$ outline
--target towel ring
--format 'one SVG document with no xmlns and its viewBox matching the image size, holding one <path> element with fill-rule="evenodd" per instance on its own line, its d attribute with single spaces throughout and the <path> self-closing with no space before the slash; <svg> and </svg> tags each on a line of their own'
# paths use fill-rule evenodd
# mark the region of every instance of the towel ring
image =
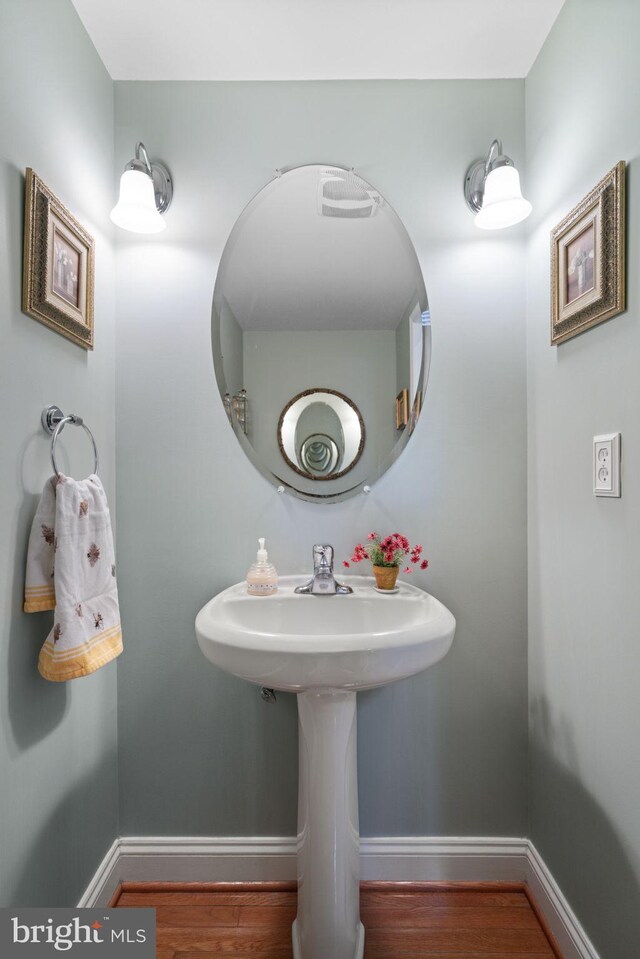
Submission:
<svg viewBox="0 0 640 959">
<path fill-rule="evenodd" d="M 93 435 L 80 416 L 74 414 L 64 415 L 58 406 L 53 405 L 44 409 L 41 416 L 41 423 L 46 432 L 52 436 L 51 451 L 51 462 L 56 476 L 60 476 L 55 457 L 55 450 L 58 437 L 66 424 L 70 423 L 83 428 L 91 441 L 94 455 L 94 474 L 98 473 L 99 460 L 97 446 Z"/>
</svg>

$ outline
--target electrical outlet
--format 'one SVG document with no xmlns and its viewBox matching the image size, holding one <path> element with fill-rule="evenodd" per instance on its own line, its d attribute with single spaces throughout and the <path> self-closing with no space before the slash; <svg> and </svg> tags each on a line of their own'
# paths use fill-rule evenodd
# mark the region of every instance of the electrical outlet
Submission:
<svg viewBox="0 0 640 959">
<path fill-rule="evenodd" d="M 594 496 L 621 497 L 620 468 L 621 435 L 619 432 L 594 436 L 593 441 L 593 470 Z"/>
</svg>

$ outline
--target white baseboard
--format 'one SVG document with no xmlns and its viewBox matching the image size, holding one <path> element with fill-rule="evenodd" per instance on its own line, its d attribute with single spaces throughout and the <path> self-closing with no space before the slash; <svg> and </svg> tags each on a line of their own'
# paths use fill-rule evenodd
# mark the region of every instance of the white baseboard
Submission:
<svg viewBox="0 0 640 959">
<path fill-rule="evenodd" d="M 443 838 L 410 837 L 406 838 L 360 838 L 361 879 L 365 881 L 463 881 L 470 882 L 495 881 L 525 882 L 528 840 L 523 839 L 451 837 Z"/>
<path fill-rule="evenodd" d="M 360 838 L 362 881 L 526 882 L 539 909 L 566 959 L 599 959 L 597 953 L 533 844 L 525 838 L 472 838 L 387 837 L 381 838 Z M 120 882 L 248 882 L 296 880 L 296 839 L 287 837 L 210 838 L 206 837 L 125 837 L 114 841 L 78 904 L 82 906 L 106 906 Z"/>
<path fill-rule="evenodd" d="M 526 881 L 534 900 L 555 938 L 565 959 L 599 959 L 597 951 L 589 939 L 570 906 L 533 843 L 529 842 Z"/>
<path fill-rule="evenodd" d="M 121 840 L 116 839 L 107 852 L 78 903 L 78 908 L 107 905 L 120 881 L 120 856 Z"/>
<path fill-rule="evenodd" d="M 249 837 L 245 838 L 209 838 L 205 837 L 151 838 L 124 838 L 120 840 L 121 881 L 230 882 L 247 882 L 284 881 L 296 879 L 296 838 Z"/>
</svg>

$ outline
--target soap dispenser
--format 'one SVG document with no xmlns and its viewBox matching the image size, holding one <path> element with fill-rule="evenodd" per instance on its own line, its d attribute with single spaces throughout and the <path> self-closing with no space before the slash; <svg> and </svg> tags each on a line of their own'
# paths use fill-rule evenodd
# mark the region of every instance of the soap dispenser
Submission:
<svg viewBox="0 0 640 959">
<path fill-rule="evenodd" d="M 246 577 L 247 594 L 255 596 L 267 596 L 276 593 L 278 589 L 278 577 L 274 565 L 268 562 L 268 555 L 265 546 L 265 538 L 258 538 L 259 547 L 257 554 L 256 562 L 249 567 Z"/>
</svg>

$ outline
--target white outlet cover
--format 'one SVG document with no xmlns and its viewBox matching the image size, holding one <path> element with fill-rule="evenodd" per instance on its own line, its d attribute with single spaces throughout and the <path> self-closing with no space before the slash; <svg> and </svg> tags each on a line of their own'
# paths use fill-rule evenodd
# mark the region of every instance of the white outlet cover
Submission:
<svg viewBox="0 0 640 959">
<path fill-rule="evenodd" d="M 600 497 L 614 497 L 619 498 L 621 494 L 620 469 L 621 453 L 621 433 L 613 433 L 594 436 L 593 441 L 593 473 L 594 495 Z"/>
</svg>

